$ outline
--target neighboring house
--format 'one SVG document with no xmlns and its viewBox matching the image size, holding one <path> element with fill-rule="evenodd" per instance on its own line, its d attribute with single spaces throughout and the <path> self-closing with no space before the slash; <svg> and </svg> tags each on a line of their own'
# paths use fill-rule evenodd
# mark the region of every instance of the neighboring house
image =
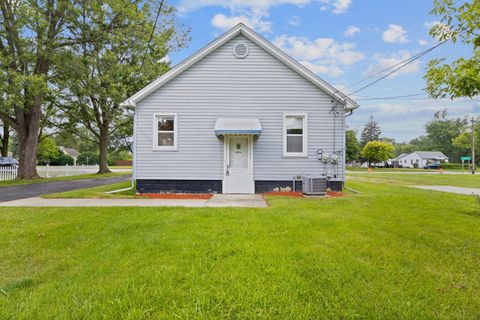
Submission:
<svg viewBox="0 0 480 320">
<path fill-rule="evenodd" d="M 418 168 L 422 168 L 428 164 L 433 163 L 441 163 L 448 162 L 448 158 L 442 152 L 434 151 L 416 151 L 398 158 L 398 162 L 399 166 L 406 168 L 412 168 L 416 167 Z"/>
<path fill-rule="evenodd" d="M 60 151 L 64 154 L 70 156 L 74 161 L 74 165 L 76 165 L 77 159 L 80 154 L 76 149 L 71 148 L 67 148 L 63 146 L 59 146 Z"/>
<path fill-rule="evenodd" d="M 302 184 L 293 182 L 304 176 L 315 176 L 326 175 L 330 177 L 329 185 L 333 189 L 341 189 L 345 176 L 345 116 L 359 106 L 355 102 L 324 81 L 243 24 L 239 24 L 128 99 L 124 104 L 135 107 L 134 134 L 134 167 L 133 174 L 139 193 L 159 192 L 216 193 L 257 193 L 269 191 L 279 187 L 299 190 Z"/>
<path fill-rule="evenodd" d="M 401 154 L 395 158 L 388 160 L 390 161 L 392 166 L 395 167 L 399 167 L 400 165 L 400 159 L 409 154 L 405 153 L 403 153 Z"/>
</svg>

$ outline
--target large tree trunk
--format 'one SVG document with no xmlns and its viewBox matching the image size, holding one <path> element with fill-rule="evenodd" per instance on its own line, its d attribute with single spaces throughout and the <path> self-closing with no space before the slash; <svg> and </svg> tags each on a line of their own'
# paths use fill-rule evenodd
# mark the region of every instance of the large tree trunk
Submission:
<svg viewBox="0 0 480 320">
<path fill-rule="evenodd" d="M 18 135 L 19 145 L 19 165 L 17 179 L 35 179 L 39 178 L 36 167 L 37 161 L 36 153 L 37 149 L 40 125 L 41 111 L 41 99 L 38 97 L 35 98 L 35 104 L 26 112 L 20 109 L 16 109 L 17 117 L 17 122 L 18 124 L 16 130 Z"/>
<path fill-rule="evenodd" d="M 7 123 L 3 123 L 3 134 L 2 141 L 1 156 L 3 157 L 7 157 L 8 155 L 9 144 L 10 134 L 10 128 L 8 124 Z"/>
<path fill-rule="evenodd" d="M 108 159 L 108 137 L 109 133 L 108 130 L 104 129 L 100 129 L 99 144 L 100 153 L 99 154 L 99 169 L 98 173 L 100 174 L 105 173 L 110 173 L 111 171 L 109 170 L 107 161 Z"/>
<path fill-rule="evenodd" d="M 19 165 L 17 179 L 34 179 L 39 178 L 36 167 L 37 161 L 36 153 L 38 141 L 38 132 L 27 132 L 24 127 L 18 130 L 19 146 Z"/>
</svg>

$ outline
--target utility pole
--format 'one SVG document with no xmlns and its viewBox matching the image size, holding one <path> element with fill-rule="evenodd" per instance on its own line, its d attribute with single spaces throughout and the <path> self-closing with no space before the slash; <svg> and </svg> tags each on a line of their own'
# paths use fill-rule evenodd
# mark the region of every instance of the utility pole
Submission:
<svg viewBox="0 0 480 320">
<path fill-rule="evenodd" d="M 472 174 L 475 174 L 475 124 L 473 116 L 472 117 L 471 121 L 472 125 L 472 154 L 471 158 L 472 162 Z"/>
</svg>

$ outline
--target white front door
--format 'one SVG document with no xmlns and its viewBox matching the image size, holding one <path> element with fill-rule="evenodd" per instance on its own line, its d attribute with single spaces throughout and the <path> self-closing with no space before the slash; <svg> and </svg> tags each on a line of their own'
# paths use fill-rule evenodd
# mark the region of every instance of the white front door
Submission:
<svg viewBox="0 0 480 320">
<path fill-rule="evenodd" d="M 224 193 L 254 193 L 253 175 L 253 171 L 252 169 L 253 165 L 252 140 L 250 136 L 243 136 L 233 137 L 225 136 L 225 150 L 224 181 Z"/>
</svg>

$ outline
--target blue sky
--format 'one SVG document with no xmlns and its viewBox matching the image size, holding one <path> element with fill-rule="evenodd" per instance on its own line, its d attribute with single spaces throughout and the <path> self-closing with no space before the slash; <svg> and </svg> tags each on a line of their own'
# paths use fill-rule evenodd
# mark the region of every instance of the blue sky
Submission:
<svg viewBox="0 0 480 320">
<path fill-rule="evenodd" d="M 372 79 L 353 87 L 351 85 L 371 74 L 389 67 L 436 44 L 436 40 L 428 35 L 429 28 L 439 19 L 429 15 L 433 1 L 427 0 L 264 0 L 175 0 L 172 4 L 178 8 L 178 21 L 191 28 L 191 40 L 188 47 L 171 55 L 172 63 L 176 64 L 207 44 L 240 21 L 248 25 L 333 85 L 347 93 L 369 83 Z M 461 45 L 447 43 L 406 67 L 400 72 L 359 93 L 355 97 L 361 106 L 348 120 L 348 127 L 360 131 L 372 113 L 379 122 L 384 136 L 393 138 L 400 142 L 409 140 L 424 133 L 423 127 L 436 110 L 447 108 L 451 116 L 464 116 L 480 113 L 480 99 L 440 100 L 433 100 L 420 96 L 402 100 L 396 99 L 367 101 L 359 99 L 367 97 L 383 97 L 423 93 L 425 84 L 423 77 L 425 64 L 431 59 L 442 57 L 453 59 L 470 54 L 470 49 Z"/>
</svg>

